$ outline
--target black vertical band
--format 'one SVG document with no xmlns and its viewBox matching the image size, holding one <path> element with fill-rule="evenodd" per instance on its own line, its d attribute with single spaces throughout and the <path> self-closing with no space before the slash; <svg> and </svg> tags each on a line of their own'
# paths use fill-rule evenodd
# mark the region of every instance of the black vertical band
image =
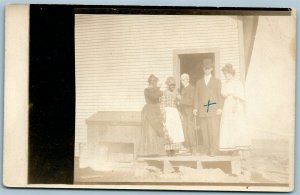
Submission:
<svg viewBox="0 0 300 195">
<path fill-rule="evenodd" d="M 30 44 L 29 73 L 29 102 L 30 106 L 29 119 L 29 153 L 28 182 L 34 184 L 38 183 L 47 184 L 51 183 L 64 184 L 73 184 L 75 121 L 75 69 L 74 36 L 74 10 L 72 6 L 59 5 L 30 5 Z"/>
</svg>

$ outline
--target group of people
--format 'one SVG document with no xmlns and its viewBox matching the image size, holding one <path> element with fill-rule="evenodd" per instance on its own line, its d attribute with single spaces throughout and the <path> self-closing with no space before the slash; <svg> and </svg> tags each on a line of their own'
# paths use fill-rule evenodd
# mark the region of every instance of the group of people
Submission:
<svg viewBox="0 0 300 195">
<path fill-rule="evenodd" d="M 239 80 L 235 78 L 235 71 L 231 64 L 227 64 L 221 69 L 226 79 L 222 86 L 220 81 L 212 75 L 213 67 L 212 59 L 204 59 L 202 65 L 204 77 L 197 82 L 194 88 L 189 82 L 189 74 L 183 73 L 180 78 L 182 87 L 180 93 L 177 89 L 174 77 L 168 77 L 165 82 L 166 86 L 166 90 L 162 91 L 158 83 L 158 79 L 155 75 L 151 74 L 148 79 L 149 86 L 144 90 L 146 104 L 143 108 L 142 113 L 142 127 L 139 151 L 139 156 L 151 156 L 164 155 L 173 156 L 179 154 L 198 154 L 200 144 L 204 153 L 210 156 L 214 156 L 221 151 L 231 151 L 234 153 L 249 149 L 250 145 L 250 141 L 245 122 L 245 94 L 243 85 Z"/>
</svg>

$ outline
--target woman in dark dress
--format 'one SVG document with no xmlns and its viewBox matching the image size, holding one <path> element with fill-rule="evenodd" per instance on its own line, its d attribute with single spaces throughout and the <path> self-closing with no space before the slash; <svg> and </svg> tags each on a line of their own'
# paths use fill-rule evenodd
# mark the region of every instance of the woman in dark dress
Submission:
<svg viewBox="0 0 300 195">
<path fill-rule="evenodd" d="M 164 148 L 165 136 L 163 122 L 164 121 L 162 113 L 161 113 L 159 100 L 163 93 L 157 85 L 158 81 L 158 78 L 152 74 L 151 74 L 148 79 L 149 86 L 144 90 L 144 93 L 146 104 L 143 108 L 142 113 L 142 127 L 140 144 L 139 149 L 139 156 L 150 156 L 165 155 L 166 153 Z"/>
</svg>

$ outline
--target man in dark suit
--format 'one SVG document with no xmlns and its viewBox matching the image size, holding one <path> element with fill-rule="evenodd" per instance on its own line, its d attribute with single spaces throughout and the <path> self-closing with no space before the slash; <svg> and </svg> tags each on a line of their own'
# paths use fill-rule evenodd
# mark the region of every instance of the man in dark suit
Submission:
<svg viewBox="0 0 300 195">
<path fill-rule="evenodd" d="M 194 107 L 193 114 L 199 118 L 200 128 L 202 132 L 203 142 L 204 147 L 208 155 L 211 156 L 217 155 L 216 154 L 218 146 L 217 145 L 218 141 L 219 127 L 219 115 L 221 114 L 221 110 L 223 103 L 221 93 L 221 82 L 212 75 L 213 68 L 213 64 L 212 59 L 204 59 L 202 66 L 204 73 L 204 77 L 197 82 L 194 100 Z"/>
<path fill-rule="evenodd" d="M 195 89 L 194 88 L 189 82 L 189 75 L 185 73 L 181 75 L 181 82 L 182 86 L 180 103 L 180 107 L 182 118 L 184 134 L 185 139 L 184 146 L 188 149 L 190 153 L 195 154 L 196 152 L 196 142 L 195 131 L 193 121 L 193 113 L 194 93 Z"/>
</svg>

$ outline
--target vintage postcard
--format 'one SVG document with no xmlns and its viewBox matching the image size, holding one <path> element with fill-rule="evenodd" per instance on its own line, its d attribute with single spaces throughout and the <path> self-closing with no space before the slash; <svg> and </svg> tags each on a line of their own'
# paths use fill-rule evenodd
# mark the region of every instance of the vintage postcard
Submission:
<svg viewBox="0 0 300 195">
<path fill-rule="evenodd" d="M 20 144 L 27 150 L 32 136 L 27 140 L 29 122 L 24 117 L 20 128 L 25 130 L 18 133 L 12 123 L 19 115 L 10 115 L 18 110 L 14 101 L 24 102 L 19 104 L 25 113 L 31 105 L 21 98 L 13 99 L 15 95 L 7 88 L 17 82 L 18 75 L 14 75 L 14 67 L 28 72 L 27 61 L 22 67 L 18 67 L 11 53 L 15 47 L 9 31 L 16 32 L 11 22 L 16 22 L 17 9 L 24 9 L 24 15 L 30 15 L 30 7 L 11 6 L 7 8 L 6 38 L 7 44 L 5 82 L 5 111 L 4 180 L 10 186 L 89 188 L 177 190 L 219 190 L 242 191 L 292 191 L 294 187 L 295 100 L 296 19 L 294 10 L 221 10 L 216 9 L 203 12 L 182 12 L 181 8 L 164 9 L 159 7 L 151 8 L 110 8 L 73 6 L 74 42 L 75 104 L 74 127 L 73 184 L 28 182 L 27 178 L 31 173 L 25 162 L 18 170 L 22 172 L 25 180 L 15 183 L 10 177 L 18 152 L 9 153 L 15 143 Z M 24 161 L 28 162 L 28 151 L 20 151 Z M 28 40 L 26 40 L 23 56 L 28 55 Z M 21 88 L 27 98 L 26 84 L 25 82 Z M 25 30 L 23 34 L 24 38 L 28 32 L 28 26 L 23 26 Z M 25 136 L 12 141 L 14 137 Z M 19 17 L 19 22 L 26 19 Z"/>
</svg>

